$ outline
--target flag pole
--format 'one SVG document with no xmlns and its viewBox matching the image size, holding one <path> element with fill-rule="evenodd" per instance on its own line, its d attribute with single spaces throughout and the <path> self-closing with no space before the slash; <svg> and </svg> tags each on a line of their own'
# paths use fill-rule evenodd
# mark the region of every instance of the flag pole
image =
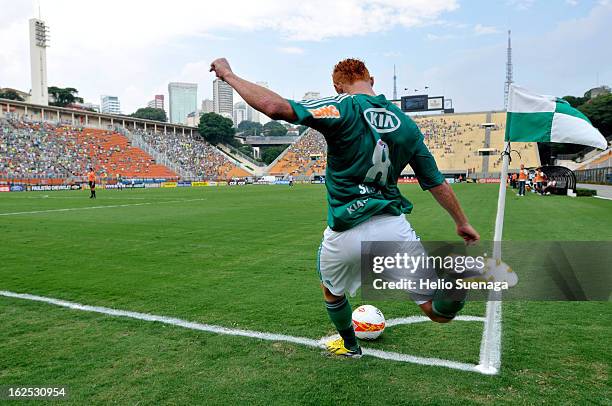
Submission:
<svg viewBox="0 0 612 406">
<path fill-rule="evenodd" d="M 479 364 L 476 368 L 482 373 L 494 375 L 499 373 L 501 362 L 501 292 L 490 291 L 488 298 L 484 323 L 483 334 L 481 343 Z M 508 171 L 510 156 L 510 142 L 506 141 L 504 145 L 504 150 L 502 156 L 502 167 L 500 175 L 500 183 L 498 195 L 497 213 L 496 217 L 493 244 L 493 259 L 498 263 L 501 259 L 501 244 L 502 240 L 505 208 L 506 186 L 506 180 Z"/>
</svg>

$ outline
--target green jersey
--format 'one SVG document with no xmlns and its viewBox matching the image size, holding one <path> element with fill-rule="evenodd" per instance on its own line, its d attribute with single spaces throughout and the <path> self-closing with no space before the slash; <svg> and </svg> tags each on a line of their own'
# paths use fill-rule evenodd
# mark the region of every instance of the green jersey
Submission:
<svg viewBox="0 0 612 406">
<path fill-rule="evenodd" d="M 403 169 L 409 164 L 413 169 L 421 187 L 425 190 L 444 183 L 444 177 L 439 171 L 432 155 L 424 143 L 424 137 L 414 122 L 396 106 L 381 95 L 377 96 L 341 94 L 337 96 L 315 100 L 289 101 L 297 117 L 294 123 L 308 126 L 322 133 L 327 143 L 327 164 L 325 181 L 328 201 L 328 225 L 334 232 L 347 230 L 378 214 L 398 215 L 411 212 L 413 205 L 398 190 L 397 181 Z"/>
</svg>

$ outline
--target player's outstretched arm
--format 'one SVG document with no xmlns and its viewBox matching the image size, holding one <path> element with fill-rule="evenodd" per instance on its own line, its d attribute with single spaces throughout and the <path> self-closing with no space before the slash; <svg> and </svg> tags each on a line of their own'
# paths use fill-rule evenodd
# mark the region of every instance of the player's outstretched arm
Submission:
<svg viewBox="0 0 612 406">
<path fill-rule="evenodd" d="M 452 217 L 456 224 L 457 234 L 465 240 L 469 244 L 477 242 L 480 238 L 479 233 L 471 226 L 458 201 L 452 189 L 448 183 L 445 182 L 430 189 L 429 190 L 437 201 Z"/>
<path fill-rule="evenodd" d="M 275 92 L 241 78 L 232 72 L 229 62 L 224 58 L 220 58 L 212 61 L 210 70 L 215 72 L 216 76 L 232 86 L 250 106 L 271 118 L 277 120 L 295 121 L 297 117 L 289 102 Z"/>
</svg>

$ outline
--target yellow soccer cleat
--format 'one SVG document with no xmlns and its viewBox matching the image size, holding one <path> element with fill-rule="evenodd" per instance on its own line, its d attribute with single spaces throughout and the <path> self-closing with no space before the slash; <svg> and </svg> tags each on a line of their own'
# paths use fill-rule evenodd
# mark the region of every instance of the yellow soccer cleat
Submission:
<svg viewBox="0 0 612 406">
<path fill-rule="evenodd" d="M 362 351 L 360 347 L 356 350 L 350 350 L 345 347 L 343 338 L 336 338 L 338 339 L 333 339 L 325 343 L 326 350 L 327 350 L 329 355 L 353 358 L 360 358 L 362 355 Z"/>
<path fill-rule="evenodd" d="M 509 287 L 514 287 L 518 282 L 518 276 L 514 272 L 510 266 L 500 260 L 496 260 L 492 258 L 488 258 L 485 262 L 485 266 L 481 274 L 464 278 L 465 281 L 488 282 L 506 282 Z"/>
</svg>

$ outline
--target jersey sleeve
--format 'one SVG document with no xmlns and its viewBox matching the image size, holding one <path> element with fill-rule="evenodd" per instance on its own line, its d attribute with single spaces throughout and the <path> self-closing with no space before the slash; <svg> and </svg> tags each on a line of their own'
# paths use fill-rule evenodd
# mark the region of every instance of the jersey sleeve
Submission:
<svg viewBox="0 0 612 406">
<path fill-rule="evenodd" d="M 349 95 L 338 95 L 340 96 L 320 99 L 295 101 L 293 100 L 288 100 L 298 119 L 292 121 L 293 124 L 304 125 L 326 134 L 335 130 L 342 126 L 346 119 L 347 112 L 342 103 Z"/>
<path fill-rule="evenodd" d="M 444 177 L 438 169 L 437 165 L 433 156 L 423 141 L 423 137 L 419 131 L 419 136 L 414 154 L 409 162 L 409 164 L 412 168 L 422 189 L 427 190 L 444 183 L 445 179 Z"/>
</svg>

